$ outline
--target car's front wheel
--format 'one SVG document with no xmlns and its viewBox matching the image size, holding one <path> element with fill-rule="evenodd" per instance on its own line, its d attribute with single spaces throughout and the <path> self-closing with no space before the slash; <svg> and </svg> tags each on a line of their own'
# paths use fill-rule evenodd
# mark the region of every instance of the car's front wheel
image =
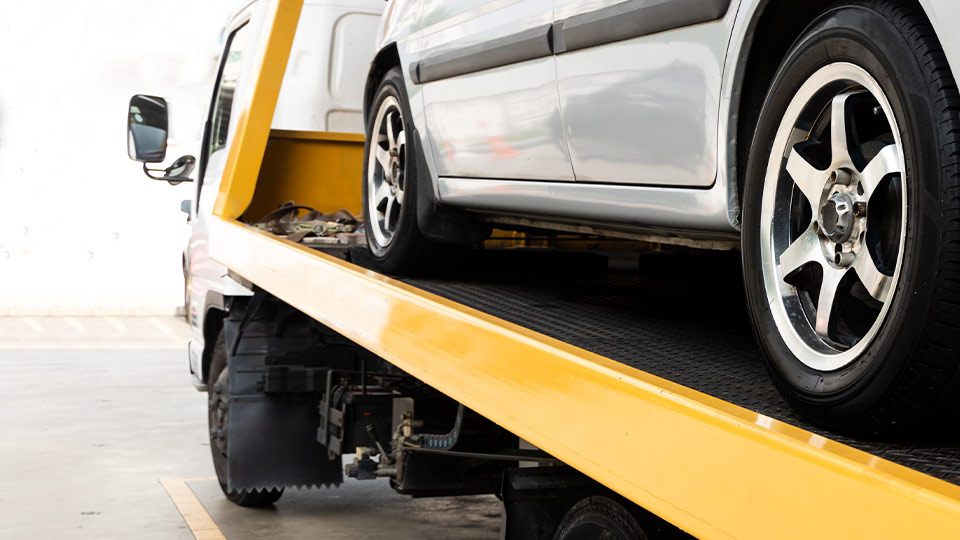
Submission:
<svg viewBox="0 0 960 540">
<path fill-rule="evenodd" d="M 813 421 L 846 432 L 907 432 L 928 428 L 957 415 L 960 366 L 960 121 L 956 115 L 960 94 L 935 34 L 920 9 L 895 0 L 860 0 L 836 6 L 813 23 L 789 51 L 770 89 L 755 136 L 745 185 L 743 242 L 745 280 L 754 326 L 770 370 L 786 399 Z"/>
</svg>

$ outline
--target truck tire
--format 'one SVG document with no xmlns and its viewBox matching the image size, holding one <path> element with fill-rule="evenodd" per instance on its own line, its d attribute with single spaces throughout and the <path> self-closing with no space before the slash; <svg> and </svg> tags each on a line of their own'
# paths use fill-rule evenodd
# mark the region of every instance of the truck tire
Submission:
<svg viewBox="0 0 960 540">
<path fill-rule="evenodd" d="M 208 414 L 208 427 L 212 457 L 219 484 L 227 499 L 240 506 L 249 507 L 261 507 L 271 505 L 280 499 L 284 489 L 242 490 L 229 491 L 227 487 L 227 430 L 229 411 L 229 370 L 225 334 L 222 328 L 217 337 L 211 360 L 208 390 L 209 409 Z"/>
<path fill-rule="evenodd" d="M 385 273 L 404 274 L 415 273 L 423 267 L 435 249 L 435 243 L 424 236 L 418 224 L 417 213 L 418 190 L 431 187 L 418 185 L 421 177 L 413 147 L 413 128 L 401 68 L 395 67 L 385 74 L 375 95 L 367 123 L 363 173 L 363 213 L 366 238 L 376 269 Z"/>
<path fill-rule="evenodd" d="M 609 498 L 601 496 L 587 497 L 578 503 L 565 515 L 558 528 L 553 540 L 592 540 L 596 539 L 613 540 L 646 540 L 647 536 L 635 518 L 619 504 Z"/>
<path fill-rule="evenodd" d="M 747 169 L 744 202 L 743 255 L 745 283 L 753 326 L 770 372 L 785 398 L 808 419 L 833 430 L 863 434 L 909 434 L 954 428 L 960 397 L 960 136 L 960 95 L 937 36 L 919 6 L 898 0 L 853 0 L 838 3 L 811 24 L 788 52 L 775 77 L 762 110 Z"/>
</svg>

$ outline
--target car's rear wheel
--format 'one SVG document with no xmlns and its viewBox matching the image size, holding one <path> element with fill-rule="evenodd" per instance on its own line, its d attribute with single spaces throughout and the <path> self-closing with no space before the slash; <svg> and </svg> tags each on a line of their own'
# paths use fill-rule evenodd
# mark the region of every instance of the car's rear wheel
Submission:
<svg viewBox="0 0 960 540">
<path fill-rule="evenodd" d="M 863 432 L 914 431 L 938 425 L 937 421 L 956 415 L 960 348 L 960 192 L 957 149 L 960 145 L 960 122 L 955 114 L 960 98 L 938 41 L 920 9 L 892 0 L 864 0 L 836 6 L 811 25 L 788 53 L 770 89 L 754 139 L 745 189 L 744 214 L 744 273 L 754 326 L 771 372 L 787 400 L 812 420 L 835 429 Z"/>
<path fill-rule="evenodd" d="M 419 185 L 418 161 L 412 149 L 412 127 L 402 72 L 398 66 L 385 74 L 375 95 L 367 125 L 364 163 L 363 204 L 364 225 L 368 247 L 378 270 L 389 273 L 410 273 L 420 270 L 436 245 L 424 236 L 417 221 L 417 190 L 431 188 Z"/>
</svg>

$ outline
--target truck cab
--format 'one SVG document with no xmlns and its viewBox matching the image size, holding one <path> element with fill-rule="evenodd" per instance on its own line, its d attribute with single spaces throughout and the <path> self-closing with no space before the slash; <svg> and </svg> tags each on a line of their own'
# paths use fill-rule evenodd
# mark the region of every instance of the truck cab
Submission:
<svg viewBox="0 0 960 540">
<path fill-rule="evenodd" d="M 258 62 L 260 29 L 269 22 L 269 1 L 259 0 L 249 4 L 230 17 L 222 32 L 223 47 L 197 162 L 195 178 L 189 178 L 194 158 L 185 156 L 163 170 L 146 169 L 146 163 L 160 163 L 165 159 L 166 101 L 154 96 L 134 96 L 130 108 L 151 105 L 162 118 L 162 125 L 135 122 L 131 117 L 134 127 L 130 135 L 164 132 L 163 138 L 154 137 L 157 150 L 149 155 L 135 155 L 131 144 L 131 158 L 145 160 L 145 171 L 151 178 L 175 184 L 186 181 L 193 181 L 196 187 L 189 209 L 191 236 L 184 255 L 185 302 L 192 335 L 188 348 L 190 375 L 198 390 L 205 390 L 212 347 L 226 312 L 226 298 L 253 295 L 252 291 L 229 276 L 226 267 L 209 257 L 209 224 L 218 195 L 233 135 L 239 120 L 237 104 L 251 99 L 248 86 L 251 73 Z M 363 134 L 362 103 L 363 85 L 374 56 L 379 19 L 385 3 L 379 0 L 357 0 L 346 4 L 332 0 L 307 0 L 304 4 L 271 129 L 276 131 Z M 143 146 L 145 135 L 138 142 Z"/>
</svg>

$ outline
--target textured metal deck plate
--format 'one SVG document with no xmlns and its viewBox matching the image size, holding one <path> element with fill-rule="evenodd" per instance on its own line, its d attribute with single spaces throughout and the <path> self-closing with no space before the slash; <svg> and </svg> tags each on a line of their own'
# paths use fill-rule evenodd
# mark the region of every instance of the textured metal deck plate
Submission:
<svg viewBox="0 0 960 540">
<path fill-rule="evenodd" d="M 638 265 L 609 270 L 596 257 L 516 251 L 478 254 L 458 272 L 451 272 L 451 278 L 404 279 L 409 284 L 603 356 L 760 413 L 800 427 L 952 483 L 960 484 L 960 443 L 927 443 L 865 440 L 841 436 L 819 429 L 798 417 L 777 392 L 765 370 L 748 321 L 737 254 L 666 255 L 658 254 L 640 256 Z"/>
</svg>

